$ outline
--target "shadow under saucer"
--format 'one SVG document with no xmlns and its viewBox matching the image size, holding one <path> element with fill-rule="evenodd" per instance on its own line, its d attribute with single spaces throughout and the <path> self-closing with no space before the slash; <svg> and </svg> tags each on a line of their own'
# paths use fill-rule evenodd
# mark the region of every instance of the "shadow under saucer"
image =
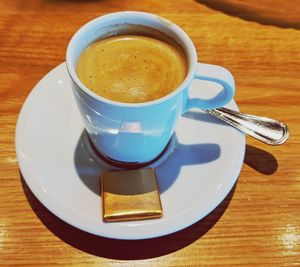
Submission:
<svg viewBox="0 0 300 267">
<path fill-rule="evenodd" d="M 53 214 L 41 204 L 31 191 L 20 172 L 22 186 L 28 201 L 33 210 L 41 221 L 49 230 L 63 241 L 75 248 L 87 253 L 97 256 L 111 259 L 126 260 L 136 260 L 152 258 L 162 256 L 174 252 L 183 248 L 196 241 L 208 232 L 221 218 L 228 206 L 234 194 L 235 185 L 224 200 L 209 214 L 201 220 L 190 226 L 182 230 L 169 235 L 156 238 L 140 240 L 121 240 L 106 238 L 87 233 L 72 226 L 64 222 Z"/>
</svg>

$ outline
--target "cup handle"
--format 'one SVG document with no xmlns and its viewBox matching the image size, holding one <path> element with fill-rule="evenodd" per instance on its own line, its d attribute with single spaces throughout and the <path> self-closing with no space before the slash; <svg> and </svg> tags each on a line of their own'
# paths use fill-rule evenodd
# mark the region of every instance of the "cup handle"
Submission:
<svg viewBox="0 0 300 267">
<path fill-rule="evenodd" d="M 197 63 L 197 68 L 194 79 L 210 81 L 218 83 L 222 85 L 224 89 L 220 93 L 213 97 L 209 99 L 193 98 L 188 98 L 186 104 L 185 111 L 186 111 L 192 108 L 199 108 L 205 110 L 221 107 L 228 103 L 233 97 L 235 92 L 235 86 L 234 79 L 231 73 L 225 68 L 220 66 L 214 65 L 209 64 Z"/>
</svg>

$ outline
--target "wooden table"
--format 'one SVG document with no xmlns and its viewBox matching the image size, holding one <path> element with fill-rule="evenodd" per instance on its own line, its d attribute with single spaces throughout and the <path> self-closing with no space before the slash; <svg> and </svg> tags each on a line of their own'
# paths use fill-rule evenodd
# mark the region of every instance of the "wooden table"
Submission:
<svg viewBox="0 0 300 267">
<path fill-rule="evenodd" d="M 268 1 L 271 12 L 277 6 L 286 12 L 274 20 L 264 20 L 264 13 L 269 17 L 268 7 L 260 10 L 261 1 L 251 1 L 251 8 L 258 6 L 260 14 L 245 12 L 235 8 L 236 1 L 207 1 L 179 0 L 175 1 L 133 0 L 98 1 L 94 0 L 81 1 L 57 0 L 15 0 L 7 1 L 1 0 L 0 5 L 0 123 L 1 127 L 0 164 L 0 266 L 38 266 L 67 265 L 127 266 L 300 266 L 300 170 L 299 166 L 300 138 L 299 112 L 300 100 L 300 35 L 299 26 L 300 7 L 295 4 L 289 17 L 289 5 L 280 0 Z M 276 118 L 287 123 L 290 129 L 291 136 L 287 143 L 279 147 L 268 146 L 248 137 L 244 164 L 236 186 L 225 200 L 207 217 L 195 224 L 175 234 L 155 239 L 140 241 L 119 241 L 94 236 L 73 228 L 50 213 L 34 196 L 22 178 L 15 155 L 15 127 L 19 112 L 27 96 L 35 85 L 46 73 L 65 60 L 65 49 L 70 38 L 77 28 L 96 16 L 120 10 L 137 10 L 156 13 L 178 23 L 191 37 L 199 51 L 199 61 L 226 66 L 235 76 L 237 89 L 235 100 L 243 112 Z M 286 24 L 284 17 L 290 18 Z"/>
</svg>

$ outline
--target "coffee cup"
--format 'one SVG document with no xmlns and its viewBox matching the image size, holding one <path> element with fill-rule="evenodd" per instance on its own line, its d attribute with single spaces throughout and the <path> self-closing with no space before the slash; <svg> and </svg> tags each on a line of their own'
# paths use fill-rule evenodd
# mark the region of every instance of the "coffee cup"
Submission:
<svg viewBox="0 0 300 267">
<path fill-rule="evenodd" d="M 220 66 L 201 63 L 197 63 L 197 53 L 192 41 L 189 37 L 180 27 L 166 19 L 153 14 L 141 12 L 126 11 L 108 14 L 97 18 L 82 26 L 72 37 L 67 48 L 66 59 L 67 69 L 71 79 L 74 96 L 92 144 L 100 155 L 109 160 L 126 164 L 145 164 L 152 161 L 159 156 L 166 147 L 174 132 L 176 124 L 180 116 L 192 108 L 197 108 L 205 110 L 221 107 L 228 103 L 233 97 L 235 89 L 233 76 L 228 70 Z M 124 102 L 106 97 L 96 93 L 81 80 L 77 72 L 77 66 L 79 58 L 87 47 L 97 40 L 109 38 L 113 35 L 122 35 L 125 29 L 132 28 L 132 24 L 138 26 L 140 30 L 129 34 L 143 35 L 143 28 L 153 30 L 166 36 L 180 46 L 186 58 L 187 70 L 182 82 L 165 95 L 143 102 Z M 220 84 L 223 88 L 221 92 L 209 99 L 189 98 L 189 90 L 194 79 L 210 81 Z M 145 30 L 145 35 L 149 35 L 149 31 Z"/>
</svg>

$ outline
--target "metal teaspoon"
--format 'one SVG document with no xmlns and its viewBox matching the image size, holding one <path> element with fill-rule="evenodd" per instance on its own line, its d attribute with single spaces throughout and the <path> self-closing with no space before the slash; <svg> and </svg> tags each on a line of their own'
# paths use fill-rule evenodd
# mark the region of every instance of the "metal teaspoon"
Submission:
<svg viewBox="0 0 300 267">
<path fill-rule="evenodd" d="M 219 109 L 204 110 L 211 115 L 227 123 L 241 131 L 257 139 L 258 140 L 270 145 L 279 145 L 284 143 L 288 139 L 289 135 L 288 127 L 282 122 L 273 119 L 246 114 L 241 113 L 236 111 L 225 108 L 217 108 Z"/>
</svg>

